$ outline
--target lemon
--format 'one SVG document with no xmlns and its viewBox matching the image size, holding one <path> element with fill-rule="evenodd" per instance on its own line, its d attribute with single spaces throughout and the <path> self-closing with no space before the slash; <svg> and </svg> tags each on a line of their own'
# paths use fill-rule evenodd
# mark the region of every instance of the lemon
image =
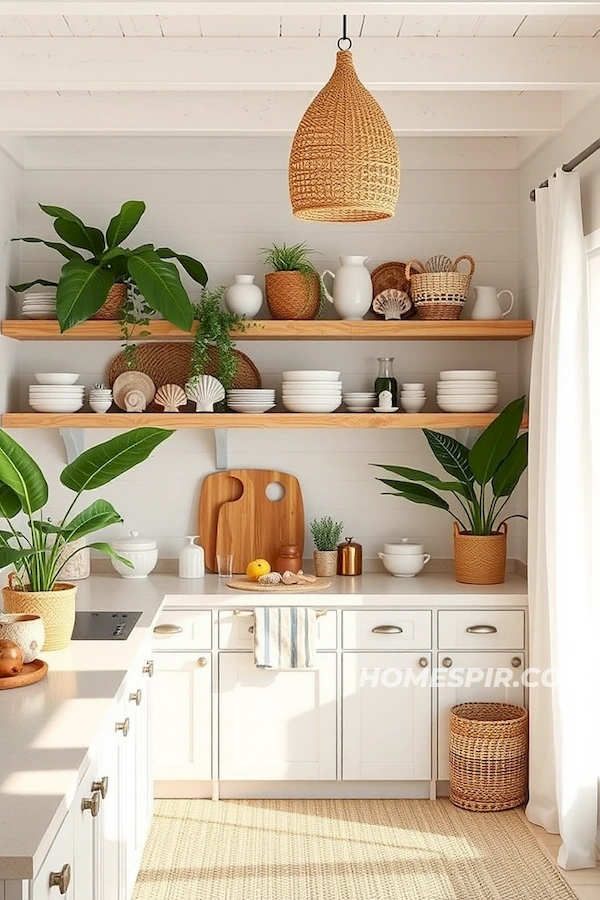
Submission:
<svg viewBox="0 0 600 900">
<path fill-rule="evenodd" d="M 249 580 L 256 582 L 261 575 L 269 574 L 271 571 L 271 566 L 267 560 L 259 558 L 254 560 L 248 564 L 246 571 L 246 575 Z"/>
</svg>

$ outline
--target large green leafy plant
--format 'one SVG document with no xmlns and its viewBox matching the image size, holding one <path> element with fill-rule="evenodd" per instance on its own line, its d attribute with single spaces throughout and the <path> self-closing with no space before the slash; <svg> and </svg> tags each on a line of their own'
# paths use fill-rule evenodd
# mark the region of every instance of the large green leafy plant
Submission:
<svg viewBox="0 0 600 900">
<path fill-rule="evenodd" d="M 402 497 L 412 502 L 431 506 L 447 511 L 458 523 L 463 531 L 482 536 L 494 533 L 505 519 L 501 519 L 502 512 L 527 466 L 528 434 L 519 435 L 525 403 L 525 396 L 510 403 L 482 433 L 471 449 L 448 435 L 427 429 L 423 431 L 435 458 L 453 480 L 446 480 L 420 470 L 402 466 L 375 465 L 402 477 L 404 481 L 381 478 L 377 479 L 393 489 L 392 495 Z M 442 494 L 451 494 L 460 508 L 457 515 Z"/>
<path fill-rule="evenodd" d="M 62 207 L 39 204 L 42 211 L 53 218 L 54 229 L 63 242 L 51 241 L 30 237 L 12 239 L 32 243 L 42 243 L 60 254 L 68 261 L 63 265 L 58 283 L 42 279 L 11 286 L 14 291 L 21 292 L 37 284 L 57 286 L 57 314 L 62 332 L 90 318 L 103 304 L 111 287 L 116 283 L 133 283 L 143 296 L 148 307 L 179 328 L 190 331 L 193 323 L 193 309 L 176 265 L 168 260 L 175 259 L 193 280 L 203 286 L 207 284 L 207 272 L 198 260 L 165 247 L 156 248 L 150 242 L 131 249 L 121 246 L 139 222 L 146 209 L 145 202 L 133 200 L 124 203 L 116 216 L 111 219 L 105 235 L 97 228 L 85 225 L 79 217 Z"/>
<path fill-rule="evenodd" d="M 61 552 L 75 541 L 106 527 L 124 521 L 109 501 L 97 500 L 74 516 L 73 509 L 83 493 L 103 486 L 145 460 L 155 448 L 169 437 L 174 431 L 156 428 L 137 428 L 86 450 L 62 471 L 60 481 L 76 495 L 58 526 L 44 519 L 43 509 L 48 499 L 48 484 L 39 466 L 27 452 L 4 431 L 0 430 L 0 517 L 6 521 L 7 529 L 0 531 L 0 568 L 13 564 L 23 579 L 26 574 L 31 591 L 50 591 L 60 575 L 60 570 L 70 556 Z M 117 556 L 107 542 L 95 542 L 88 545 L 130 566 L 129 560 Z M 17 528 L 13 520 L 21 512 L 25 517 L 27 534 Z"/>
</svg>

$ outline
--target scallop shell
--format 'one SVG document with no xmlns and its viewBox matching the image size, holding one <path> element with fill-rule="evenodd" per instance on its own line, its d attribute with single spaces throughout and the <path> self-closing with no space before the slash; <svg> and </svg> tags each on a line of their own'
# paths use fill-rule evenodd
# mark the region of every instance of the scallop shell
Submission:
<svg viewBox="0 0 600 900">
<path fill-rule="evenodd" d="M 412 301 L 406 292 L 395 289 L 386 289 L 375 297 L 372 304 L 373 310 L 377 313 L 384 315 L 386 320 L 398 320 L 410 313 L 413 307 Z"/>
<path fill-rule="evenodd" d="M 282 580 L 282 576 L 277 572 L 272 572 L 258 577 L 258 583 L 262 585 L 274 585 L 279 584 Z"/>
<path fill-rule="evenodd" d="M 454 265 L 452 261 L 445 254 L 439 254 L 431 257 L 425 262 L 425 270 L 429 273 L 446 272 L 453 271 Z"/>
<path fill-rule="evenodd" d="M 178 407 L 186 404 L 187 400 L 185 392 L 178 384 L 164 384 L 157 392 L 153 401 L 158 405 L 164 407 L 164 412 L 179 413 Z"/>
<path fill-rule="evenodd" d="M 221 382 L 217 379 L 210 375 L 198 375 L 189 380 L 185 386 L 185 393 L 188 398 L 196 403 L 196 412 L 214 412 L 213 408 L 215 403 L 219 402 L 225 398 L 225 390 Z"/>
</svg>

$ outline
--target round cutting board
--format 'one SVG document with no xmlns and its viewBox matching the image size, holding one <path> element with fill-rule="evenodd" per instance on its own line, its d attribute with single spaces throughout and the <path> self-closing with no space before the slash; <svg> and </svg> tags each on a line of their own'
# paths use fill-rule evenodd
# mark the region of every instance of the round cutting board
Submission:
<svg viewBox="0 0 600 900">
<path fill-rule="evenodd" d="M 290 585 L 286 585 L 281 583 L 276 585 L 261 585 L 256 582 L 252 582 L 245 578 L 240 578 L 227 582 L 227 586 L 234 589 L 244 591 L 276 594 L 318 592 L 331 587 L 332 582 L 324 578 L 320 578 L 315 582 Z"/>
<path fill-rule="evenodd" d="M 0 678 L 0 690 L 12 689 L 26 686 L 42 680 L 47 675 L 48 669 L 47 663 L 40 659 L 36 659 L 30 663 L 26 664 L 18 675 Z"/>
</svg>

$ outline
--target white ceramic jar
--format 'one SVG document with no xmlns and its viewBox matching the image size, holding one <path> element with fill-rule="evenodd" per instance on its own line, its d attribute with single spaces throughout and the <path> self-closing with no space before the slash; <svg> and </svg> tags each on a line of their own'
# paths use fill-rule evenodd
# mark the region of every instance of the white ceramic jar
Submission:
<svg viewBox="0 0 600 900">
<path fill-rule="evenodd" d="M 203 578 L 205 574 L 205 564 L 204 551 L 203 547 L 195 543 L 196 536 L 188 536 L 189 544 L 180 550 L 179 555 L 179 578 L 192 579 Z"/>
<path fill-rule="evenodd" d="M 384 544 L 384 551 L 377 553 L 387 571 L 397 577 L 413 577 L 417 575 L 431 558 L 430 554 L 426 554 L 422 544 L 412 543 L 407 538 L 403 538 L 400 543 L 394 543 Z"/>
<path fill-rule="evenodd" d="M 130 531 L 130 538 L 113 541 L 111 546 L 114 551 L 133 564 L 133 569 L 111 557 L 113 567 L 123 578 L 143 578 L 152 572 L 158 562 L 158 548 L 155 540 L 140 538 L 138 531 Z"/>
<path fill-rule="evenodd" d="M 263 292 L 254 282 L 255 275 L 234 275 L 234 284 L 227 288 L 224 296 L 225 304 L 230 312 L 249 318 L 256 316 L 260 310 L 263 302 Z"/>
<path fill-rule="evenodd" d="M 24 664 L 28 664 L 37 658 L 38 652 L 42 650 L 45 640 L 45 631 L 43 619 L 39 615 L 27 614 L 18 614 L 0 613 L 0 640 L 9 640 L 19 645 L 22 651 Z"/>
</svg>

